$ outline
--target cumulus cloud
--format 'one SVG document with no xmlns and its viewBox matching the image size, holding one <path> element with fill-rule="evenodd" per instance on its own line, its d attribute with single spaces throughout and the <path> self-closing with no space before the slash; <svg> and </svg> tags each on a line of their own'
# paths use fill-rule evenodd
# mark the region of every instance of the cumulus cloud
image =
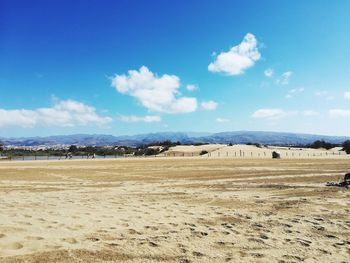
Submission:
<svg viewBox="0 0 350 263">
<path fill-rule="evenodd" d="M 304 92 L 306 90 L 303 88 L 295 88 L 297 89 L 293 89 L 289 90 L 285 97 L 288 98 L 292 98 L 296 95 Z"/>
<path fill-rule="evenodd" d="M 216 120 L 216 122 L 221 123 L 225 123 L 230 122 L 230 120 L 226 118 L 224 118 L 218 117 Z"/>
<path fill-rule="evenodd" d="M 346 117 L 350 117 L 350 109 L 332 109 L 330 110 L 329 111 L 329 116 L 333 118 Z"/>
<path fill-rule="evenodd" d="M 264 75 L 267 77 L 272 77 L 274 73 L 273 69 L 271 68 L 269 68 L 264 71 Z"/>
<path fill-rule="evenodd" d="M 296 113 L 295 111 L 286 111 L 281 109 L 275 108 L 273 109 L 259 109 L 252 114 L 251 117 L 254 118 L 267 119 L 274 120 L 284 118 L 293 115 L 297 114 Z"/>
<path fill-rule="evenodd" d="M 344 93 L 344 98 L 349 99 L 350 99 L 350 91 Z"/>
<path fill-rule="evenodd" d="M 206 110 L 215 110 L 217 108 L 218 104 L 217 102 L 211 100 L 209 101 L 203 101 L 201 104 L 202 108 Z"/>
<path fill-rule="evenodd" d="M 258 50 L 257 45 L 257 41 L 254 35 L 248 32 L 240 44 L 236 46 L 233 46 L 230 50 L 226 52 L 222 52 L 218 55 L 213 57 L 215 57 L 214 62 L 210 63 L 207 69 L 212 72 L 220 72 L 224 73 L 228 75 L 238 75 L 244 73 L 245 70 L 251 67 L 260 59 L 261 55 Z"/>
<path fill-rule="evenodd" d="M 0 127 L 18 127 L 29 128 L 37 126 L 52 126 L 67 127 L 82 126 L 91 124 L 101 126 L 108 124 L 113 120 L 109 117 L 99 116 L 96 112 L 95 108 L 74 100 L 61 100 L 55 99 L 52 107 L 48 108 L 39 108 L 34 110 L 22 109 L 16 109 L 12 110 L 0 109 Z"/>
<path fill-rule="evenodd" d="M 115 87 L 118 92 L 129 95 L 137 99 L 138 102 L 149 110 L 155 112 L 178 113 L 187 113 L 196 111 L 197 107 L 197 99 L 192 97 L 181 97 L 178 90 L 180 86 L 180 80 L 177 76 L 165 74 L 159 77 L 143 65 L 139 70 L 129 70 L 127 75 L 116 75 L 112 80 L 112 86 Z"/>
<path fill-rule="evenodd" d="M 120 116 L 119 120 L 125 122 L 133 123 L 138 122 L 150 123 L 155 122 L 160 122 L 162 117 L 154 115 L 138 116 L 130 115 L 132 116 Z"/>
<path fill-rule="evenodd" d="M 189 91 L 194 91 L 198 89 L 198 86 L 193 84 L 190 84 L 186 86 L 186 89 Z"/>
<path fill-rule="evenodd" d="M 277 84 L 282 85 L 288 85 L 290 81 L 290 79 L 293 74 L 293 72 L 291 71 L 287 71 L 283 73 L 276 81 Z"/>
</svg>

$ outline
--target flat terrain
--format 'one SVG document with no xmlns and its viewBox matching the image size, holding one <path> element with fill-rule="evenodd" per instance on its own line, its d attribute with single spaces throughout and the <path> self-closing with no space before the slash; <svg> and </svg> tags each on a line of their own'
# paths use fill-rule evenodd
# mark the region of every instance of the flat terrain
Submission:
<svg viewBox="0 0 350 263">
<path fill-rule="evenodd" d="M 0 162 L 0 262 L 189 262 L 350 262 L 350 190 L 324 186 L 326 181 L 338 181 L 350 167 L 350 159 L 288 159 L 274 160 L 270 159 L 190 158 L 154 158 L 150 159 L 44 161 Z"/>
</svg>

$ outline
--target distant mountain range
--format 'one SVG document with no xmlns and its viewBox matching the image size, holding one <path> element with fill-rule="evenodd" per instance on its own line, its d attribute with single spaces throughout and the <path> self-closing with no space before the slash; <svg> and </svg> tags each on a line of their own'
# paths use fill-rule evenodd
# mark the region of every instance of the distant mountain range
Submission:
<svg viewBox="0 0 350 263">
<path fill-rule="evenodd" d="M 340 143 L 350 139 L 350 137 L 342 136 L 331 136 L 293 133 L 254 131 L 236 131 L 232 132 L 210 133 L 165 132 L 153 133 L 128 136 L 98 135 L 100 134 L 90 135 L 86 134 L 66 135 L 42 137 L 12 138 L 0 138 L 1 142 L 6 145 L 26 146 L 51 145 L 63 144 L 70 145 L 74 144 L 79 145 L 89 145 L 96 146 L 115 145 L 134 146 L 168 140 L 175 142 L 179 141 L 184 144 L 205 143 L 222 143 L 226 144 L 230 143 L 237 144 L 256 143 L 274 145 L 301 145 L 311 143 L 317 140 L 324 140 L 333 143 Z"/>
</svg>

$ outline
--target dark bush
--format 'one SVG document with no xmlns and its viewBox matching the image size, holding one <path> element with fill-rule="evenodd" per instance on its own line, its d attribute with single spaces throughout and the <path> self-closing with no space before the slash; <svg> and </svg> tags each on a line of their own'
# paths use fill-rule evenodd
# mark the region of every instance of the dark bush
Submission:
<svg viewBox="0 0 350 263">
<path fill-rule="evenodd" d="M 343 149 L 343 151 L 344 151 L 348 154 L 350 154 L 350 140 L 345 141 L 342 145 Z"/>
</svg>

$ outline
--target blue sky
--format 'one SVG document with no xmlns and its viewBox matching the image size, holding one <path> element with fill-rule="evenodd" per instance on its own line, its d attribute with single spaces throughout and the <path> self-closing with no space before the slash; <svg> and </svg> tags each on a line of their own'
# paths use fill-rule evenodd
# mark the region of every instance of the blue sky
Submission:
<svg viewBox="0 0 350 263">
<path fill-rule="evenodd" d="M 0 136 L 42 136 L 58 134 L 97 133 L 118 135 L 170 131 L 191 131 L 214 132 L 240 130 L 262 130 L 344 135 L 350 135 L 350 1 L 138 1 L 134 0 L 116 1 L 10 1 L 0 0 Z"/>
</svg>

